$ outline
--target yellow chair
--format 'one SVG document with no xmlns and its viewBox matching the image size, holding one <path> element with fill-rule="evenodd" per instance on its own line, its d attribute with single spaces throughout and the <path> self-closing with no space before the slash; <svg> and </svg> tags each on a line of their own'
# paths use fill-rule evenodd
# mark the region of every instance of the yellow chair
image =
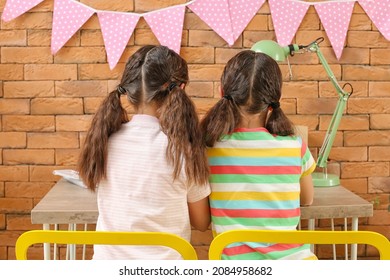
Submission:
<svg viewBox="0 0 390 280">
<path fill-rule="evenodd" d="M 209 260 L 220 260 L 224 248 L 231 243 L 240 242 L 265 242 L 274 243 L 295 244 L 293 243 L 304 244 L 367 244 L 376 247 L 379 252 L 381 260 L 390 260 L 390 241 L 384 236 L 378 233 L 370 231 L 319 231 L 301 230 L 295 231 L 279 230 L 231 230 L 217 235 L 210 244 L 209 253 Z"/>
<path fill-rule="evenodd" d="M 158 232 L 109 232 L 87 231 L 63 231 L 41 230 L 31 230 L 33 231 L 28 231 L 19 236 L 15 245 L 16 257 L 17 260 L 27 260 L 27 251 L 30 246 L 34 244 L 41 243 L 72 244 L 89 244 L 112 245 L 142 245 L 165 246 L 173 249 L 180 253 L 185 260 L 198 260 L 197 255 L 195 250 L 191 244 L 186 240 L 174 234 Z"/>
</svg>

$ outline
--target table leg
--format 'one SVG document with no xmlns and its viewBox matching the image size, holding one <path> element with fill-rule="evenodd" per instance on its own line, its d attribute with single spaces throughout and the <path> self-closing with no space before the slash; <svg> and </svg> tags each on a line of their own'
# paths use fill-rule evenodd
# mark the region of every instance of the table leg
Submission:
<svg viewBox="0 0 390 280">
<path fill-rule="evenodd" d="M 357 260 L 357 244 L 351 244 L 351 260 Z M 352 226 L 351 230 L 353 231 L 357 231 L 358 229 L 358 217 L 352 217 Z"/>
<path fill-rule="evenodd" d="M 308 219 L 308 230 L 315 230 L 315 219 Z M 312 252 L 314 253 L 314 249 L 315 245 L 313 244 L 311 244 L 310 247 Z"/>
<path fill-rule="evenodd" d="M 50 243 L 45 243 L 43 244 L 44 254 L 44 260 L 50 260 Z M 50 230 L 50 224 L 43 224 L 43 230 Z"/>
</svg>

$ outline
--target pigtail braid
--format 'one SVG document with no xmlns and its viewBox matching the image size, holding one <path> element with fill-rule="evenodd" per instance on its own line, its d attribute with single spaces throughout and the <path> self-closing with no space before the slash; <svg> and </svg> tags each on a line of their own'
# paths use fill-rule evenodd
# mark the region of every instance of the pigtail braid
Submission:
<svg viewBox="0 0 390 280">
<path fill-rule="evenodd" d="M 282 136 L 294 135 L 295 133 L 293 124 L 289 118 L 284 114 L 283 110 L 279 107 L 274 109 L 273 110 L 266 124 L 266 128 L 270 133 Z"/>
<path fill-rule="evenodd" d="M 169 93 L 164 103 L 160 116 L 160 121 L 162 129 L 168 138 L 168 146 L 166 152 L 168 162 L 173 165 L 174 170 L 173 173 L 174 180 L 178 178 L 181 172 L 184 162 L 184 168 L 189 184 L 205 185 L 208 181 L 209 172 L 206 153 L 203 141 L 200 136 L 200 132 L 197 113 L 193 102 L 179 86 L 175 86 Z"/>
<path fill-rule="evenodd" d="M 238 106 L 232 98 L 221 98 L 209 112 L 205 116 L 202 120 L 200 125 L 203 136 L 203 139 L 208 147 L 213 147 L 215 143 L 220 140 L 223 135 L 231 134 L 241 121 L 241 117 L 240 115 Z"/>
<path fill-rule="evenodd" d="M 86 186 L 90 189 L 94 191 L 100 180 L 106 176 L 106 168 L 108 144 L 108 139 L 110 135 L 118 131 L 123 123 L 128 122 L 128 117 L 126 111 L 123 109 L 120 98 L 121 93 L 116 90 L 114 90 L 107 96 L 98 109 L 93 119 L 90 127 L 87 133 L 86 138 L 79 157 L 78 166 L 79 174 Z"/>
</svg>

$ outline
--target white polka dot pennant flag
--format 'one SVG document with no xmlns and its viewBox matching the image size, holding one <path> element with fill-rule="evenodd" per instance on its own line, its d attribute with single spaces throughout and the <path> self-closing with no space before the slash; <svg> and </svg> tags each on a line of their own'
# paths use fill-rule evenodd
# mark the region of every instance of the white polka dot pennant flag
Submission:
<svg viewBox="0 0 390 280">
<path fill-rule="evenodd" d="M 189 8 L 197 15 L 211 28 L 231 46 L 234 44 L 234 39 L 232 26 L 230 18 L 229 5 L 229 0 L 198 0 L 188 5 Z"/>
<path fill-rule="evenodd" d="M 54 6 L 53 19 L 52 29 L 51 48 L 52 54 L 57 53 L 65 44 L 81 27 L 95 12 L 95 10 L 81 3 L 69 0 L 55 0 Z"/>
<path fill-rule="evenodd" d="M 144 18 L 157 38 L 161 45 L 166 46 L 178 53 L 180 53 L 181 41 L 182 40 L 183 26 L 186 5 L 178 5 L 172 7 L 159 10 L 145 14 Z"/>
<path fill-rule="evenodd" d="M 4 8 L 2 16 L 2 20 L 6 22 L 10 21 L 23 14 L 37 5 L 42 2 L 44 1 L 42 0 L 7 0 L 7 1 Z"/>
<path fill-rule="evenodd" d="M 386 39 L 390 41 L 390 0 L 358 0 L 359 3 L 370 18 L 377 28 Z"/>
<path fill-rule="evenodd" d="M 302 2 L 287 0 L 269 0 L 269 4 L 273 23 L 277 40 L 279 44 L 285 46 L 291 44 L 292 40 L 296 33 L 307 11 L 311 4 L 307 2 Z"/>
<path fill-rule="evenodd" d="M 138 22 L 140 15 L 129 13 L 111 12 L 99 11 L 97 12 L 101 28 L 110 69 L 112 69 L 115 67 L 123 53 L 126 46 Z"/>
<path fill-rule="evenodd" d="M 318 14 L 333 48 L 337 59 L 340 59 L 344 48 L 345 40 L 353 10 L 355 2 L 351 1 L 347 2 L 322 2 L 314 4 L 314 6 Z"/>
<path fill-rule="evenodd" d="M 248 24 L 256 14 L 262 5 L 264 4 L 265 0 L 229 0 L 229 8 L 232 27 L 233 35 L 233 41 L 235 42 L 241 34 Z"/>
</svg>

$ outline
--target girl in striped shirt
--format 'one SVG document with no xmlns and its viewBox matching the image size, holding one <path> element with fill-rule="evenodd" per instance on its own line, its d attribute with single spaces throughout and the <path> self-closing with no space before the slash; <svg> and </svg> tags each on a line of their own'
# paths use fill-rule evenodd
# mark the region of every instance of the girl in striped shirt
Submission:
<svg viewBox="0 0 390 280">
<path fill-rule="evenodd" d="M 209 111 L 201 122 L 201 126 L 208 149 L 208 157 L 210 169 L 210 182 L 212 191 L 210 197 L 213 235 L 234 229 L 296 230 L 300 219 L 300 206 L 312 204 L 314 190 L 311 175 L 316 165 L 306 143 L 298 136 L 294 136 L 294 127 L 280 107 L 282 83 L 282 74 L 276 61 L 264 54 L 248 50 L 239 53 L 230 60 L 225 67 L 221 79 L 221 91 L 222 97 Z M 230 244 L 223 252 L 222 259 L 316 259 L 308 244 L 279 244 L 242 242 Z"/>
</svg>

